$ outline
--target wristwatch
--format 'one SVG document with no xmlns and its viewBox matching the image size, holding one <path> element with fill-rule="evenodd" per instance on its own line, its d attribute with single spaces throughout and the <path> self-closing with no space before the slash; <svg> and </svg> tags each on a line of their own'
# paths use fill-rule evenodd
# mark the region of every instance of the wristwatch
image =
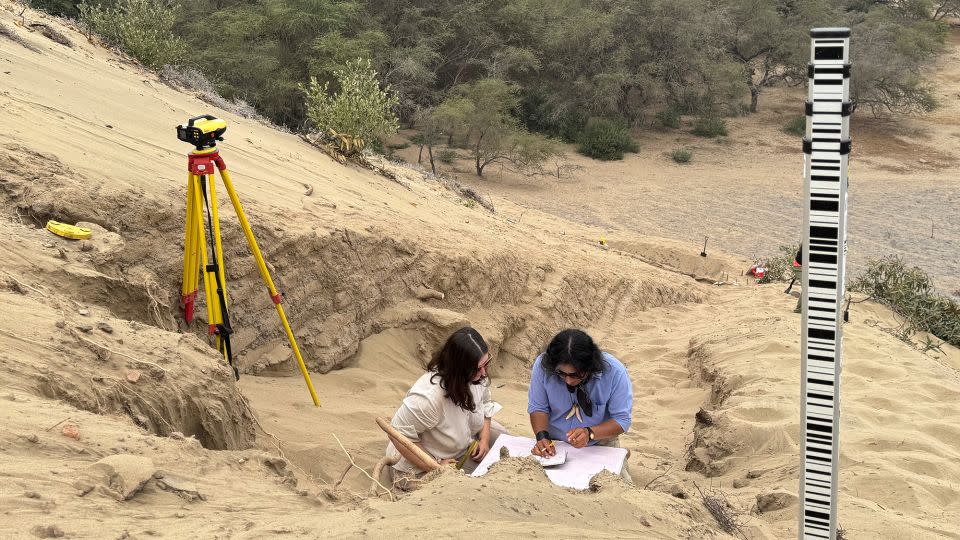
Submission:
<svg viewBox="0 0 960 540">
<path fill-rule="evenodd" d="M 586 427 L 587 432 L 588 431 L 590 441 L 595 440 L 595 435 L 591 427 Z"/>
</svg>

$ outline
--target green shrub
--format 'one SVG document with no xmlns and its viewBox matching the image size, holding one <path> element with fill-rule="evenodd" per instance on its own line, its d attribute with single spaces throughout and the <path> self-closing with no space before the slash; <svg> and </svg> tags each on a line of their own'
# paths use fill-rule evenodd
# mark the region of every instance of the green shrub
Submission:
<svg viewBox="0 0 960 540">
<path fill-rule="evenodd" d="M 315 77 L 311 77 L 309 84 L 300 88 L 306 95 L 307 115 L 316 127 L 324 133 L 333 130 L 338 133 L 348 134 L 375 146 L 383 137 L 398 132 L 399 122 L 392 109 L 398 105 L 398 99 L 388 86 L 382 89 L 370 61 L 365 59 L 358 59 L 333 72 L 340 88 L 339 93 L 331 95 L 329 91 L 329 81 L 320 86 Z"/>
<path fill-rule="evenodd" d="M 554 107 L 540 91 L 528 89 L 521 98 L 518 114 L 522 123 L 529 131 L 540 133 L 549 137 L 560 139 L 568 143 L 577 143 L 588 119 L 585 115 L 575 110 L 558 113 Z"/>
<path fill-rule="evenodd" d="M 626 122 L 595 117 L 588 120 L 579 138 L 579 144 L 578 151 L 582 154 L 600 160 L 616 160 L 623 159 L 624 152 L 639 152 L 639 146 L 630 135 Z"/>
<path fill-rule="evenodd" d="M 960 346 L 960 303 L 937 293 L 928 274 L 919 268 L 907 266 L 900 256 L 887 256 L 877 260 L 870 261 L 866 269 L 852 281 L 850 289 L 862 292 L 889 306 L 906 320 L 901 336 L 908 336 L 915 331 L 925 331 L 955 346 Z"/>
<path fill-rule="evenodd" d="M 454 163 L 458 156 L 454 150 L 450 149 L 443 149 L 438 152 L 437 157 L 439 161 L 448 165 Z"/>
<path fill-rule="evenodd" d="M 677 163 L 688 163 L 692 158 L 692 153 L 689 149 L 678 148 L 671 151 L 671 158 Z"/>
<path fill-rule="evenodd" d="M 767 260 L 764 266 L 766 270 L 765 276 L 758 283 L 769 283 L 779 281 L 785 281 L 793 277 L 793 262 L 796 254 L 799 249 L 799 243 L 792 245 L 781 245 L 779 248 L 779 255 Z"/>
<path fill-rule="evenodd" d="M 78 7 L 80 21 L 91 31 L 98 34 L 109 42 L 123 50 L 147 66 L 157 70 L 167 64 L 179 64 L 186 52 L 186 46 L 182 40 L 172 33 L 180 7 L 168 0 L 118 0 L 114 5 L 105 7 L 83 3 Z"/>
<path fill-rule="evenodd" d="M 693 130 L 693 134 L 703 137 L 713 137 L 726 136 L 728 133 L 725 120 L 717 116 L 700 116 L 695 122 Z"/>
<path fill-rule="evenodd" d="M 674 129 L 680 128 L 680 123 L 681 115 L 677 107 L 672 106 L 657 113 L 656 118 L 658 122 L 662 127 Z"/>
<path fill-rule="evenodd" d="M 806 117 L 803 115 L 799 115 L 794 117 L 785 124 L 782 129 L 783 132 L 792 135 L 800 137 L 804 136 L 806 127 Z"/>
</svg>

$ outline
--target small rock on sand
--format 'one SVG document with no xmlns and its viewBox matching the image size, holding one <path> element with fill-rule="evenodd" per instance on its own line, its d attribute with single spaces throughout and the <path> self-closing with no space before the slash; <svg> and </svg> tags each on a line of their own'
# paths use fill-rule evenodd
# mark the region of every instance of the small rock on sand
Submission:
<svg viewBox="0 0 960 540">
<path fill-rule="evenodd" d="M 780 490 L 756 495 L 756 501 L 755 511 L 758 513 L 770 512 L 787 508 L 797 503 L 798 499 L 797 495 L 793 493 Z"/>
<path fill-rule="evenodd" d="M 97 328 L 106 333 L 113 333 L 113 329 L 112 326 L 105 322 L 101 322 L 97 324 Z"/>
<path fill-rule="evenodd" d="M 65 424 L 61 431 L 62 435 L 76 440 L 80 440 L 80 433 L 79 429 L 76 425 L 72 424 Z"/>
<path fill-rule="evenodd" d="M 48 525 L 42 526 L 38 525 L 31 529 L 31 533 L 35 536 L 41 538 L 59 538 L 65 535 L 64 531 L 56 525 Z"/>
<path fill-rule="evenodd" d="M 157 469 L 149 458 L 125 454 L 116 454 L 102 459 L 89 467 L 85 473 L 86 477 L 77 480 L 73 486 L 81 491 L 87 482 L 94 482 L 102 485 L 102 491 L 118 500 L 128 500 L 138 493 L 147 482 L 152 478 Z"/>
<path fill-rule="evenodd" d="M 137 383 L 140 379 L 142 373 L 138 370 L 132 370 L 127 372 L 126 377 L 127 380 L 132 383 Z"/>
<path fill-rule="evenodd" d="M 38 443 L 39 439 L 37 435 L 35 434 L 31 434 L 26 437 L 26 440 L 32 443 Z"/>
<path fill-rule="evenodd" d="M 206 500 L 204 495 L 200 493 L 195 485 L 189 481 L 184 479 L 165 475 L 162 479 L 157 479 L 156 484 L 160 489 L 171 492 L 188 501 L 193 502 L 199 500 Z"/>
</svg>

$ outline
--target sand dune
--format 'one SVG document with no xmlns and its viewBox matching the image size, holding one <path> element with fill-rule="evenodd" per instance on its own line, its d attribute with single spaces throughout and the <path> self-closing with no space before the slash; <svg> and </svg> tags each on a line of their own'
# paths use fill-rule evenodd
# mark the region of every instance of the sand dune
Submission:
<svg viewBox="0 0 960 540">
<path fill-rule="evenodd" d="M 76 44 L 72 50 L 16 25 L 16 4 L 0 0 L 0 24 L 20 41 L 0 35 L 0 205 L 5 221 L 0 240 L 0 537 L 112 538 L 157 536 L 179 538 L 561 536 L 683 538 L 729 537 L 703 505 L 700 492 L 726 499 L 746 538 L 782 538 L 796 535 L 799 410 L 799 319 L 781 285 L 757 286 L 740 275 L 747 260 L 709 247 L 709 257 L 699 257 L 700 244 L 668 227 L 655 230 L 679 240 L 610 229 L 575 212 L 561 218 L 524 205 L 507 192 L 493 193 L 496 214 L 466 203 L 460 195 L 410 169 L 391 165 L 392 180 L 353 165 L 341 166 L 295 136 L 215 109 L 84 38 L 67 24 L 28 10 L 26 16 L 58 28 Z M 373 418 L 392 413 L 438 343 L 463 323 L 478 327 L 493 347 L 492 392 L 505 408 L 497 418 L 513 432 L 527 435 L 526 392 L 530 363 L 551 335 L 563 326 L 583 326 L 627 365 L 635 387 L 634 428 L 624 438 L 636 487 L 611 476 L 597 477 L 593 489 L 578 493 L 553 486 L 531 460 L 506 460 L 479 480 L 445 469 L 412 494 L 370 495 L 370 481 L 349 460 L 370 471 L 386 443 Z M 856 303 L 845 331 L 840 522 L 853 538 L 956 538 L 960 514 L 960 419 L 960 350 L 921 351 L 892 336 L 897 320 L 884 306 Z M 171 127 L 204 110 L 224 117 L 230 125 L 222 150 L 280 288 L 323 406 L 317 410 L 310 401 L 235 220 L 226 213 L 224 239 L 242 378 L 238 384 L 206 341 L 205 323 L 186 329 L 177 316 L 182 242 L 184 149 Z M 120 454 L 139 464 L 144 487 L 127 501 L 117 501 L 109 478 L 91 481 L 98 459 Z M 84 245 L 57 238 L 37 227 L 53 216 L 93 224 L 94 238 Z M 660 202 L 662 212 L 698 212 L 704 202 L 692 187 Z M 703 148 L 706 166 L 729 151 Z M 755 180 L 770 172 L 739 164 Z M 731 220 L 736 236 L 755 232 Z M 596 240 L 606 233 L 611 248 L 600 249 Z"/>
</svg>

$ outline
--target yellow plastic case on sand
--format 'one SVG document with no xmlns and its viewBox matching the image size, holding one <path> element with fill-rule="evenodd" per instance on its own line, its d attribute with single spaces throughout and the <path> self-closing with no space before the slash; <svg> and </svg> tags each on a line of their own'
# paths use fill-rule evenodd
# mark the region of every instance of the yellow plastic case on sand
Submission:
<svg viewBox="0 0 960 540">
<path fill-rule="evenodd" d="M 49 220 L 46 225 L 46 229 L 59 236 L 72 239 L 89 239 L 92 233 L 91 229 L 66 224 L 52 220 Z"/>
</svg>

